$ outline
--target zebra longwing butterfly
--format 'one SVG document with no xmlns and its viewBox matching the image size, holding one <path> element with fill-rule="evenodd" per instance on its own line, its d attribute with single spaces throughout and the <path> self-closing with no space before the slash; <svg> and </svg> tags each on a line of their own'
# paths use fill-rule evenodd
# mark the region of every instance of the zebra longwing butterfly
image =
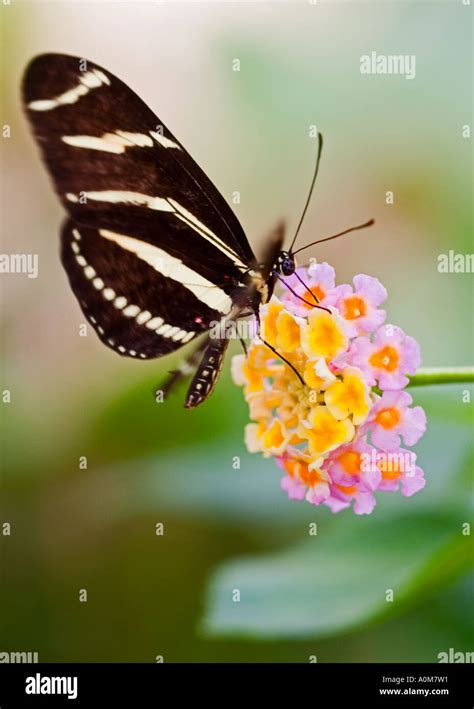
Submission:
<svg viewBox="0 0 474 709">
<path fill-rule="evenodd" d="M 229 322 L 259 312 L 259 306 L 271 297 L 277 277 L 295 272 L 294 251 L 282 251 L 283 225 L 277 226 L 268 242 L 262 259 L 257 261 L 241 226 L 231 208 L 182 145 L 145 104 L 128 86 L 102 67 L 83 59 L 61 54 L 46 54 L 36 57 L 27 68 L 22 86 L 26 112 L 58 195 L 68 215 L 61 232 L 61 258 L 73 291 L 84 313 L 103 343 L 123 356 L 150 359 L 170 353 L 204 333 L 208 333 L 186 363 L 197 367 L 186 397 L 185 406 L 193 409 L 210 395 L 220 371 L 228 339 L 210 339 L 209 328 L 216 321 Z M 173 375 L 169 385 L 185 373 L 185 367 Z"/>
</svg>

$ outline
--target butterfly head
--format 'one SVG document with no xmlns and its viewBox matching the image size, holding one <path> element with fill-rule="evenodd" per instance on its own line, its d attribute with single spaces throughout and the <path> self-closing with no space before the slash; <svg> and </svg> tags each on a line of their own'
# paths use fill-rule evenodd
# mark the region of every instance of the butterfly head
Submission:
<svg viewBox="0 0 474 709">
<path fill-rule="evenodd" d="M 277 261 L 275 265 L 275 270 L 285 276 L 290 276 L 295 272 L 296 266 L 296 262 L 293 254 L 287 251 L 281 251 L 278 256 Z"/>
</svg>

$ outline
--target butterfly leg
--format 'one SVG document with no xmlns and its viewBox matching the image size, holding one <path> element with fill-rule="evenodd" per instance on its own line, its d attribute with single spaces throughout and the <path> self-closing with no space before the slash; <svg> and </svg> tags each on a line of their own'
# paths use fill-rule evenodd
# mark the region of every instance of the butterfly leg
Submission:
<svg viewBox="0 0 474 709">
<path fill-rule="evenodd" d="M 244 351 L 245 356 L 248 356 L 248 349 L 246 343 L 243 339 L 239 337 L 239 340 L 241 344 Z"/>
<path fill-rule="evenodd" d="M 169 375 L 159 387 L 157 388 L 156 393 L 161 393 L 166 398 L 172 389 L 182 380 L 192 374 L 200 359 L 200 358 L 208 343 L 208 339 L 206 337 L 190 354 L 181 364 L 177 369 L 169 373 Z"/>
</svg>

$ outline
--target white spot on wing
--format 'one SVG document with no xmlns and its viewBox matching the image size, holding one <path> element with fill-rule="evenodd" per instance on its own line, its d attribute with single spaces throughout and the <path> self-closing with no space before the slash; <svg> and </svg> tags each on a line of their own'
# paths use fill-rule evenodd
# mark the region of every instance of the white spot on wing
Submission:
<svg viewBox="0 0 474 709">
<path fill-rule="evenodd" d="M 143 324 L 147 322 L 152 316 L 150 312 L 148 311 L 143 311 L 138 314 L 136 318 L 136 322 L 139 324 Z"/>
<path fill-rule="evenodd" d="M 52 99 L 44 99 L 31 102 L 28 106 L 29 110 L 40 111 L 46 111 L 51 110 L 63 105 L 73 104 L 92 90 L 103 85 L 110 85 L 110 80 L 103 72 L 97 69 L 85 73 L 79 77 L 79 82 L 77 86 Z"/>
<path fill-rule="evenodd" d="M 116 133 L 119 137 L 131 144 L 135 145 L 139 147 L 153 147 L 153 140 L 147 135 L 138 133 L 134 133 L 125 131 L 117 130 Z"/>
<path fill-rule="evenodd" d="M 174 326 L 168 331 L 167 336 L 169 338 L 173 339 L 176 334 L 180 331 L 180 328 L 176 326 Z"/>
<path fill-rule="evenodd" d="M 172 328 L 173 326 L 170 325 L 165 323 L 160 327 L 156 330 L 157 334 L 167 337 L 169 332 Z"/>
<path fill-rule="evenodd" d="M 146 323 L 146 327 L 152 330 L 155 330 L 164 324 L 164 322 L 163 318 L 159 317 L 154 317 Z"/>
<path fill-rule="evenodd" d="M 140 310 L 139 306 L 132 304 L 126 307 L 123 311 L 123 315 L 127 317 L 135 317 L 140 311 Z"/>
<path fill-rule="evenodd" d="M 94 191 L 81 193 L 81 197 L 86 201 L 88 200 L 111 203 L 115 204 L 120 203 L 130 204 L 134 206 L 144 206 L 152 210 L 174 212 L 173 208 L 165 198 L 155 197 L 136 192 L 117 190 L 109 190 L 107 191 Z M 66 197 L 69 201 L 77 203 L 79 200 L 78 196 L 72 193 L 67 193 Z"/>
<path fill-rule="evenodd" d="M 174 141 L 164 136 L 157 132 L 150 131 L 151 136 L 163 147 L 168 148 L 173 148 L 181 150 L 181 147 Z"/>
<path fill-rule="evenodd" d="M 115 299 L 114 304 L 115 307 L 120 310 L 124 308 L 127 304 L 127 300 L 124 296 L 120 296 Z"/>
<path fill-rule="evenodd" d="M 150 137 L 144 134 L 121 131 L 117 131 L 114 133 L 106 133 L 101 136 L 78 135 L 68 136 L 62 136 L 61 140 L 65 143 L 74 147 L 95 150 L 117 154 L 123 154 L 128 147 L 153 147 L 153 141 Z"/>
</svg>

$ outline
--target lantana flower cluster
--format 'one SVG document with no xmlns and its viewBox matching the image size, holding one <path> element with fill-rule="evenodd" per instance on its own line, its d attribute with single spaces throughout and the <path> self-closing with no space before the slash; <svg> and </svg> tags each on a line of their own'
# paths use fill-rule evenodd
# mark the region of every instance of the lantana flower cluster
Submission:
<svg viewBox="0 0 474 709">
<path fill-rule="evenodd" d="M 423 470 L 416 465 L 416 455 L 405 447 L 415 445 L 426 429 L 426 416 L 421 406 L 412 406 L 412 398 L 405 388 L 421 362 L 418 343 L 397 326 L 385 323 L 387 313 L 380 307 L 387 297 L 387 291 L 375 277 L 357 274 L 352 285 L 335 285 L 335 270 L 325 262 L 302 268 L 285 280 L 290 288 L 261 307 L 261 339 L 255 338 L 246 354 L 233 357 L 232 369 L 234 382 L 243 387 L 252 422 L 246 426 L 245 439 L 249 452 L 261 452 L 266 457 L 273 456 L 282 472 L 281 486 L 290 499 L 327 505 L 334 513 L 351 506 L 356 514 L 371 514 L 376 504 L 375 493 L 400 491 L 405 496 L 411 496 L 425 486 Z M 281 359 L 263 343 L 263 338 L 281 355 Z"/>
</svg>

